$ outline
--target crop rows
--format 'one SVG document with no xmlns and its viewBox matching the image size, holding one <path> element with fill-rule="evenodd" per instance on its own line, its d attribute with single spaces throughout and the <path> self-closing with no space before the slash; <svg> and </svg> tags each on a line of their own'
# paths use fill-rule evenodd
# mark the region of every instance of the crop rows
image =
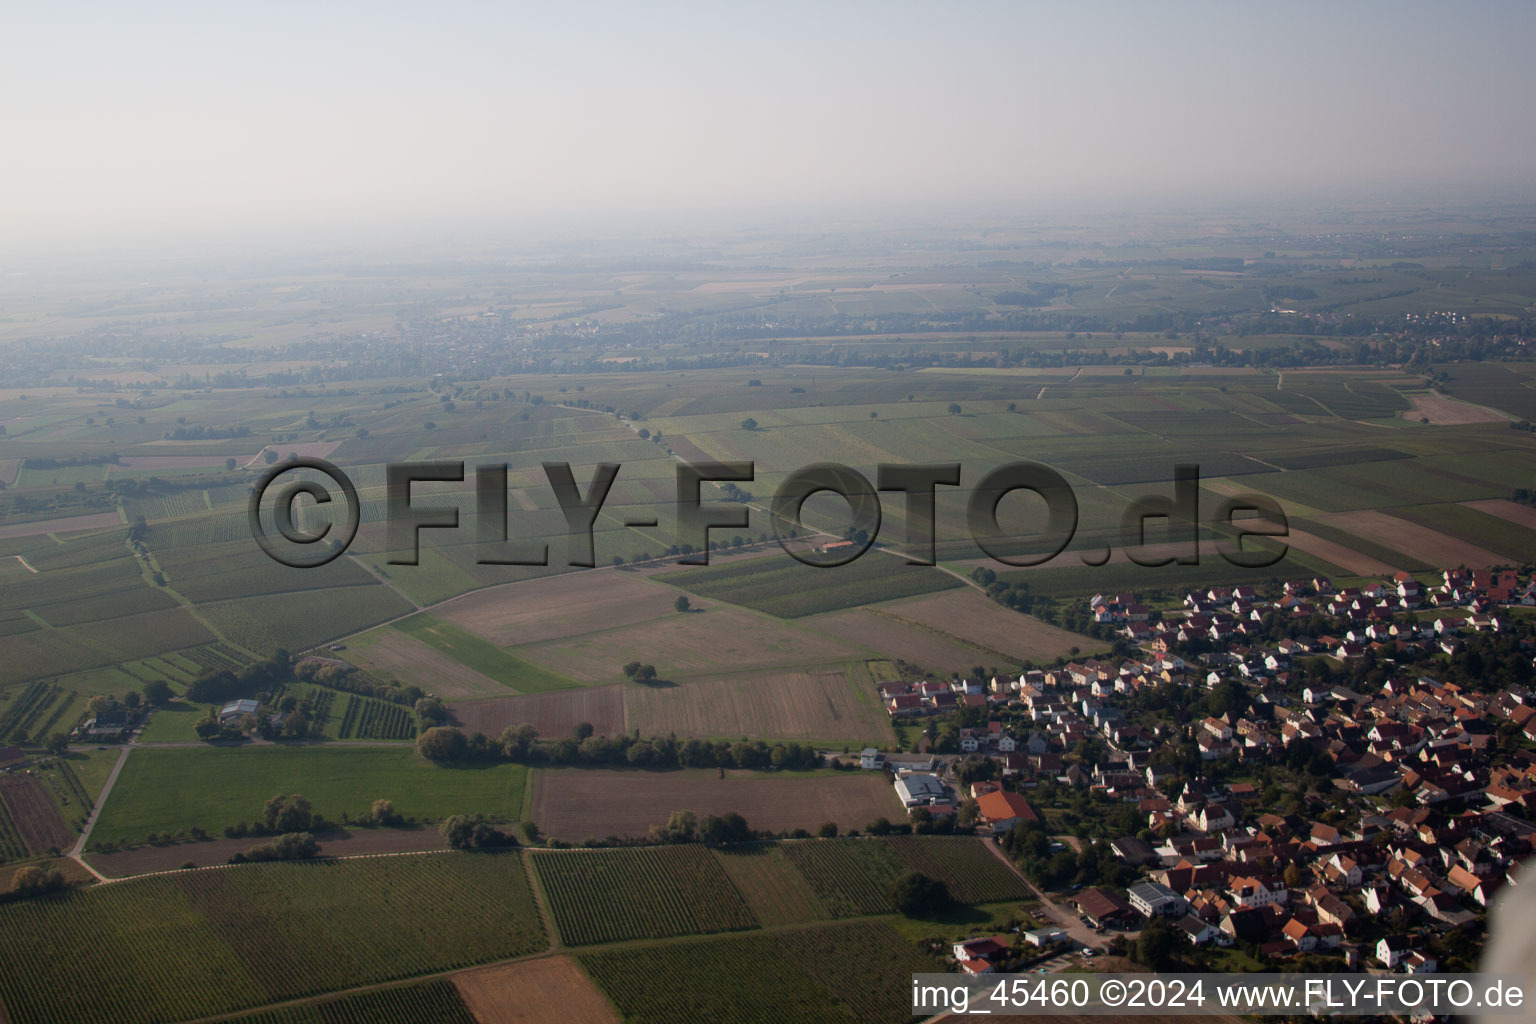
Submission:
<svg viewBox="0 0 1536 1024">
<path fill-rule="evenodd" d="M 13 1024 L 113 1021 L 131 1024 L 194 1018 L 521 955 L 543 948 L 547 940 L 518 854 L 439 854 L 333 862 L 249 865 L 151 877 L 0 906 L 0 997 Z"/>
<path fill-rule="evenodd" d="M 181 653 L 204 669 L 219 670 L 237 670 L 245 666 L 246 662 L 231 653 L 220 644 L 212 644 L 186 650 Z"/>
<path fill-rule="evenodd" d="M 62 723 L 72 728 L 73 722 L 63 723 L 64 716 L 68 713 L 73 706 L 78 695 L 76 691 L 70 690 L 63 698 L 53 705 L 53 709 L 48 719 L 37 728 L 34 740 L 39 741 L 55 732 Z"/>
<path fill-rule="evenodd" d="M 843 924 L 748 936 L 583 954 L 579 960 L 631 1024 L 660 1024 L 678 1019 L 679 1000 L 686 994 L 689 1019 L 731 1021 L 735 1024 L 819 1024 L 823 1022 L 897 1022 L 911 1020 L 909 989 L 911 974 L 937 970 L 937 965 L 887 925 Z"/>
<path fill-rule="evenodd" d="M 71 764 L 60 757 L 55 763 L 57 777 L 66 792 L 60 796 L 66 796 L 74 802 L 82 828 L 84 820 L 94 806 L 94 801 L 85 788 Z M 61 803 L 68 802 L 61 799 Z"/>
<path fill-rule="evenodd" d="M 0 802 L 0 862 L 23 859 L 29 855 L 26 845 L 4 805 Z"/>
<path fill-rule="evenodd" d="M 569 945 L 747 929 L 758 924 L 736 887 L 706 848 L 693 845 L 536 854 L 531 859 L 546 892 L 560 937 Z"/>
<path fill-rule="evenodd" d="M 316 732 L 323 732 L 329 719 L 336 695 L 334 690 L 316 687 L 311 689 L 308 696 L 312 706 L 313 714 L 311 725 Z"/>
<path fill-rule="evenodd" d="M 875 839 L 849 839 L 845 840 L 808 840 L 783 843 L 784 853 L 801 873 L 834 918 L 888 913 L 893 910 L 892 888 L 897 880 L 909 869 L 890 845 Z"/>
<path fill-rule="evenodd" d="M 58 685 L 35 681 L 27 686 L 0 715 L 0 740 L 11 739 L 21 743 L 31 736 L 27 731 L 58 698 L 63 690 Z"/>
<path fill-rule="evenodd" d="M 265 1012 L 239 1018 L 239 1024 L 375 1024 L 382 1021 L 391 1024 L 475 1024 L 475 1018 L 469 1012 L 452 983 L 442 979 L 435 979 L 417 984 L 358 994 L 321 1002 Z"/>
<path fill-rule="evenodd" d="M 341 739 L 351 738 L 359 717 L 358 706 L 361 698 L 349 694 L 341 722 L 337 730 L 337 737 Z"/>
<path fill-rule="evenodd" d="M 987 848 L 983 842 L 969 837 L 893 837 L 887 841 L 912 870 L 944 881 L 957 902 L 980 903 L 1027 899 L 1031 895 L 1022 879 Z"/>
<path fill-rule="evenodd" d="M 412 713 L 400 705 L 374 700 L 365 700 L 360 719 L 356 729 L 356 738 L 364 739 L 407 740 L 415 737 L 415 728 Z"/>
</svg>

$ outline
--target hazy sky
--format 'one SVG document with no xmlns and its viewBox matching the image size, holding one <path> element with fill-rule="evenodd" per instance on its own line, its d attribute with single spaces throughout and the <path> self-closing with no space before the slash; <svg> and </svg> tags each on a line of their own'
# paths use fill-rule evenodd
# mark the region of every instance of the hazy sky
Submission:
<svg viewBox="0 0 1536 1024">
<path fill-rule="evenodd" d="M 9 236 L 111 234 L 480 216 L 497 219 L 694 206 L 766 209 L 797 205 L 1082 202 L 1176 194 L 1265 194 L 1426 186 L 1531 185 L 1536 164 L 1536 3 L 1115 3 L 773 4 L 379 3 L 360 4 L 9 4 L 0 25 L 0 231 Z"/>
</svg>

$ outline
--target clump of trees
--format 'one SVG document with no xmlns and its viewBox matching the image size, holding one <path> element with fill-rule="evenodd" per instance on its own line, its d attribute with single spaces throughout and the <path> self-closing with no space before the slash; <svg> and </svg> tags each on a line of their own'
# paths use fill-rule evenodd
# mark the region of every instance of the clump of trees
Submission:
<svg viewBox="0 0 1536 1024">
<path fill-rule="evenodd" d="M 12 877 L 11 890 L 14 898 L 26 898 L 60 890 L 65 887 L 65 878 L 57 868 L 46 868 L 36 865 L 26 865 L 16 870 Z"/>
<path fill-rule="evenodd" d="M 495 740 L 480 733 L 466 736 L 460 728 L 438 725 L 419 734 L 416 745 L 421 756 L 440 763 L 474 762 L 491 763 L 506 761 L 531 764 L 625 766 L 650 769 L 692 768 L 803 769 L 819 767 L 823 759 L 813 745 L 792 741 L 770 745 L 762 740 L 710 741 L 691 739 L 682 742 L 673 736 L 644 739 L 629 735 L 610 737 L 596 735 L 591 723 L 579 723 L 570 736 L 541 742 L 535 727 L 526 723 L 506 728 Z"/>
<path fill-rule="evenodd" d="M 637 661 L 632 661 L 623 666 L 623 672 L 631 681 L 645 685 L 652 685 L 657 679 L 657 671 L 654 665 L 641 664 Z M 679 612 L 686 609 L 682 607 L 678 607 Z M 681 601 L 687 598 L 680 598 Z"/>
<path fill-rule="evenodd" d="M 310 830 L 315 820 L 310 801 L 300 794 L 283 795 L 279 794 L 269 799 L 264 808 L 263 818 L 266 828 L 272 833 L 291 833 Z"/>
<path fill-rule="evenodd" d="M 518 845 L 515 837 L 496 828 L 482 816 L 458 814 L 450 816 L 441 823 L 439 830 L 442 837 L 452 848 L 461 850 L 506 848 Z"/>
<path fill-rule="evenodd" d="M 318 855 L 320 846 L 310 832 L 292 832 L 280 835 L 267 843 L 252 847 L 243 853 L 237 853 L 231 859 L 231 863 L 274 861 L 286 861 L 310 859 Z"/>
<path fill-rule="evenodd" d="M 469 751 L 469 743 L 464 733 L 457 728 L 445 726 L 437 726 L 425 730 L 418 736 L 417 743 L 418 752 L 424 757 L 435 762 L 456 762 L 464 760 Z"/>
<path fill-rule="evenodd" d="M 913 871 L 897 880 L 892 887 L 892 898 L 897 909 L 906 916 L 925 916 L 944 910 L 952 904 L 953 900 L 946 883 Z"/>
</svg>

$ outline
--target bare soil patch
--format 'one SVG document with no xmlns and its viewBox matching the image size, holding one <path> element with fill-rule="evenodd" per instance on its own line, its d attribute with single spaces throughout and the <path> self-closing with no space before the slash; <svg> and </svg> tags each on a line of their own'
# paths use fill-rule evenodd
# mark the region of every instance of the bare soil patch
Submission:
<svg viewBox="0 0 1536 1024">
<path fill-rule="evenodd" d="M 227 864 L 233 855 L 266 842 L 261 836 L 143 847 L 119 852 L 90 854 L 87 859 L 104 877 L 119 878 L 178 869 L 189 863 L 197 867 Z M 446 845 L 435 828 L 411 829 L 378 828 L 349 830 L 333 829 L 317 835 L 322 856 L 337 857 L 415 852 L 446 849 Z"/>
<path fill-rule="evenodd" d="M 571 734 L 577 724 L 584 722 L 592 724 L 597 735 L 618 736 L 626 731 L 624 685 L 556 691 L 450 704 L 449 708 L 463 729 L 471 733 L 477 731 L 494 738 L 507 727 L 525 723 L 532 724 L 543 737 L 563 737 Z"/>
<path fill-rule="evenodd" d="M 1448 567 L 1463 566 L 1480 568 L 1506 564 L 1509 558 L 1442 533 L 1379 511 L 1362 510 L 1329 514 L 1318 519 L 1398 551 L 1413 555 L 1432 565 Z"/>
<path fill-rule="evenodd" d="M 1493 409 L 1437 394 L 1407 396 L 1412 407 L 1400 414 L 1404 419 L 1414 420 L 1427 419 L 1432 425 L 1457 425 L 1509 421 L 1512 417 Z"/>
<path fill-rule="evenodd" d="M 904 810 L 882 773 L 795 774 L 727 771 L 723 779 L 713 770 L 681 770 L 668 772 L 572 769 L 537 772 L 530 818 L 547 834 L 574 841 L 611 835 L 644 836 L 652 825 L 664 825 L 673 810 L 688 809 L 700 816 L 734 811 L 744 817 L 751 828 L 761 830 L 814 829 L 824 821 L 834 821 L 843 829 L 864 827 L 881 816 L 895 820 Z"/>
<path fill-rule="evenodd" d="M 1506 499 L 1486 499 L 1482 500 L 1462 502 L 1464 506 L 1504 520 L 1528 529 L 1536 530 L 1536 507 L 1525 505 Z"/>
<path fill-rule="evenodd" d="M 368 641 L 360 646 L 350 644 L 344 653 L 351 662 L 382 678 L 395 678 L 406 684 L 414 683 L 448 701 L 504 696 L 516 690 L 457 661 L 446 654 L 407 634 L 391 628 L 383 628 L 370 635 Z"/>
<path fill-rule="evenodd" d="M 1312 554 L 1355 575 L 1366 576 L 1389 575 L 1398 571 L 1397 567 L 1391 566 L 1355 551 L 1346 546 L 1291 527 L 1285 540 L 1289 545 L 1307 553 Z"/>
<path fill-rule="evenodd" d="M 860 690 L 841 667 L 792 671 L 772 671 L 695 679 L 674 687 L 623 686 L 624 726 L 645 736 L 675 734 L 680 737 L 789 739 L 833 743 L 851 742 L 885 744 L 893 740 L 889 721 L 872 687 Z"/>
<path fill-rule="evenodd" d="M 868 608 L 858 608 L 814 615 L 797 621 L 849 643 L 858 644 L 883 657 L 902 660 L 921 667 L 928 672 L 943 674 L 953 671 L 967 672 L 977 664 L 989 665 L 999 660 L 996 655 L 953 637 L 887 616 L 883 616 Z"/>
<path fill-rule="evenodd" d="M 617 1024 L 621 1019 L 613 1007 L 571 957 L 557 955 L 464 972 L 451 978 L 469 1010 L 480 1024 L 546 1024 L 550 1022 L 570 1021 L 585 1024 Z"/>
<path fill-rule="evenodd" d="M 972 644 L 1011 655 L 1018 660 L 1049 660 L 1068 653 L 1073 646 L 1085 646 L 1085 637 L 999 605 L 972 587 L 924 595 L 878 605 L 870 610 L 879 614 L 894 617 L 920 627 L 927 627 Z"/>
<path fill-rule="evenodd" d="M 0 779 L 0 798 L 28 849 L 34 855 L 46 854 L 50 849 L 65 850 L 72 844 L 73 834 L 64 820 L 57 805 L 44 785 L 35 778 L 28 776 L 9 776 Z"/>
</svg>

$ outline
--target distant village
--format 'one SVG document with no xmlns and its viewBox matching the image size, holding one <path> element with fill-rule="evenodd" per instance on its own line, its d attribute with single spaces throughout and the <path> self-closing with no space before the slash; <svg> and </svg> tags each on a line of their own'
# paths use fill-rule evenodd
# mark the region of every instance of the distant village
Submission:
<svg viewBox="0 0 1536 1024">
<path fill-rule="evenodd" d="M 1536 698 L 1529 686 L 1536 649 L 1524 607 L 1536 606 L 1536 587 L 1513 572 L 1456 569 L 1428 582 L 1406 573 L 1361 586 L 1338 588 L 1321 578 L 1267 587 L 1221 586 L 1192 591 L 1156 609 L 1133 594 L 1096 594 L 1088 602 L 1094 620 L 1130 642 L 1130 656 L 1029 669 L 1016 676 L 884 684 L 879 697 L 904 734 L 922 730 L 911 754 L 863 750 L 860 767 L 887 770 L 908 812 L 924 823 L 954 816 L 1013 851 L 1028 875 L 1100 933 L 1139 933 L 1156 921 L 1194 951 L 1242 948 L 1260 960 L 1297 959 L 1309 967 L 1429 972 L 1471 968 L 1485 912 L 1502 887 L 1520 884 L 1520 861 L 1531 853 L 1536 794 Z M 1004 937 L 981 937 L 955 946 L 956 963 L 968 973 L 990 973 L 1010 961 Z M 1051 818 L 1064 798 L 1072 808 L 1076 855 L 1054 841 L 1034 860 L 1022 850 L 1072 829 Z M 1114 864 L 1114 884 L 1061 883 L 1097 857 Z M 1047 928 L 1030 942 L 1066 941 L 1064 932 Z"/>
</svg>

